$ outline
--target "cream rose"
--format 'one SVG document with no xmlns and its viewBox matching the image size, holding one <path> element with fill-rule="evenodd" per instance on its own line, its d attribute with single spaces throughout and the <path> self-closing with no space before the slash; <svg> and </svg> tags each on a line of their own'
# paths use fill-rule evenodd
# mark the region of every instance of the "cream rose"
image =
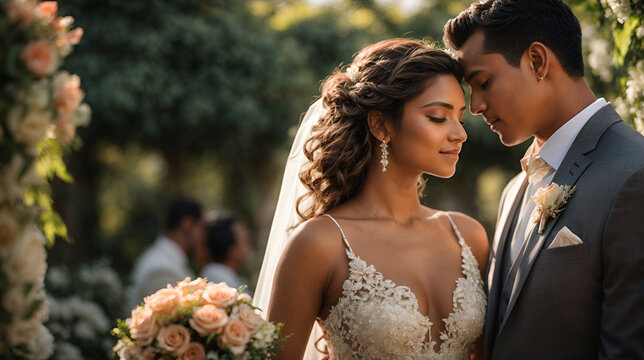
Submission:
<svg viewBox="0 0 644 360">
<path fill-rule="evenodd" d="M 19 142 L 22 142 L 28 145 L 35 145 L 45 137 L 52 118 L 50 112 L 35 107 L 28 110 L 24 116 L 19 116 L 19 113 L 13 113 L 9 118 L 9 125 L 14 136 Z"/>
<path fill-rule="evenodd" d="M 58 66 L 59 60 L 53 44 L 46 40 L 37 40 L 27 44 L 21 53 L 21 57 L 29 71 L 34 75 L 38 77 L 45 77 L 51 75 Z"/>
<path fill-rule="evenodd" d="M 221 339 L 225 345 L 229 346 L 235 355 L 239 355 L 244 352 L 246 344 L 250 341 L 250 333 L 247 328 L 242 321 L 236 318 L 230 318 L 227 324 L 224 329 Z"/>
<path fill-rule="evenodd" d="M 133 310 L 132 313 L 131 319 L 128 319 L 128 328 L 133 339 L 143 345 L 149 345 L 158 333 L 159 329 L 159 325 L 154 316 L 154 312 L 149 308 L 140 306 Z"/>
<path fill-rule="evenodd" d="M 202 336 L 206 336 L 209 334 L 214 332 L 221 333 L 228 320 L 228 317 L 225 310 L 218 308 L 214 305 L 206 304 L 193 313 L 192 317 L 189 321 L 190 326 Z"/>
<path fill-rule="evenodd" d="M 44 109 L 49 105 L 50 99 L 50 83 L 48 79 L 44 78 L 33 82 L 26 94 L 25 99 L 25 103 L 30 106 L 39 108 Z"/>
<path fill-rule="evenodd" d="M 54 339 L 48 329 L 43 325 L 41 325 L 35 338 L 26 344 L 27 351 L 29 358 L 36 360 L 45 360 L 50 358 L 54 351 Z"/>
<path fill-rule="evenodd" d="M 77 112 L 75 113 L 74 122 L 76 126 L 86 126 L 89 124 L 91 117 L 91 110 L 90 106 L 85 103 L 82 103 L 79 107 Z"/>
<path fill-rule="evenodd" d="M 33 302 L 25 296 L 23 291 L 22 286 L 12 286 L 3 294 L 2 303 L 4 310 L 20 318 L 23 316 L 28 306 Z"/>
<path fill-rule="evenodd" d="M 238 301 L 245 302 L 252 302 L 252 300 L 251 296 L 245 293 L 241 293 L 243 294 L 239 294 L 238 299 Z"/>
<path fill-rule="evenodd" d="M 231 288 L 222 282 L 217 284 L 212 284 L 206 287 L 203 294 L 203 298 L 205 302 L 216 306 L 222 308 L 232 305 L 237 299 L 237 293 L 235 289 Z"/>
<path fill-rule="evenodd" d="M 545 190 L 544 199 L 544 208 L 549 209 L 555 207 L 561 203 L 565 195 L 564 191 L 561 187 L 554 183 L 550 184 Z"/>
<path fill-rule="evenodd" d="M 177 284 L 176 289 L 182 292 L 182 295 L 187 295 L 206 288 L 208 284 L 204 279 L 200 278 L 191 281 L 189 277 L 186 277 L 185 279 Z"/>
<path fill-rule="evenodd" d="M 16 346 L 22 344 L 26 344 L 34 340 L 38 334 L 39 330 L 43 323 L 38 319 L 32 319 L 25 321 L 19 320 L 12 323 L 7 329 L 6 334 L 7 341 L 10 346 Z"/>
<path fill-rule="evenodd" d="M 19 230 L 15 215 L 8 211 L 0 211 L 0 246 L 4 246 L 8 245 L 12 243 L 17 239 Z"/>
<path fill-rule="evenodd" d="M 46 266 L 46 252 L 44 247 L 45 239 L 41 231 L 36 226 L 32 226 L 25 229 L 20 237 L 13 247 L 12 252 L 6 264 L 7 275 L 12 283 L 16 284 L 33 283 L 44 277 Z"/>
<path fill-rule="evenodd" d="M 153 310 L 156 315 L 171 315 L 179 307 L 180 303 L 181 293 L 177 290 L 168 285 L 168 287 L 164 289 L 159 290 L 153 294 L 144 298 L 145 305 Z"/>
<path fill-rule="evenodd" d="M 18 179 L 19 176 L 24 166 L 24 159 L 21 154 L 16 152 L 11 159 L 11 160 L 2 170 L 2 176 L 0 176 L 0 202 L 13 202 L 22 198 L 24 194 L 24 189 Z M 7 249 L 0 248 L 0 255 L 2 252 Z"/>
<path fill-rule="evenodd" d="M 203 345 L 199 343 L 194 342 L 189 344 L 185 351 L 182 354 L 179 360 L 201 360 L 205 359 L 205 350 Z"/>
<path fill-rule="evenodd" d="M 245 304 L 241 304 L 238 309 L 238 314 L 239 318 L 250 331 L 253 332 L 259 328 L 264 322 L 260 315 L 259 315 L 249 306 Z"/>
<path fill-rule="evenodd" d="M 186 349 L 190 342 L 190 334 L 188 329 L 183 326 L 175 324 L 171 324 L 166 327 L 163 327 L 159 332 L 156 339 L 159 347 L 175 355 L 181 355 Z"/>
<path fill-rule="evenodd" d="M 80 88 L 80 77 L 76 75 L 71 75 L 66 72 L 60 72 L 54 80 L 54 104 L 59 112 L 64 113 L 71 113 L 77 110 L 81 103 L 84 97 L 84 93 Z"/>
</svg>

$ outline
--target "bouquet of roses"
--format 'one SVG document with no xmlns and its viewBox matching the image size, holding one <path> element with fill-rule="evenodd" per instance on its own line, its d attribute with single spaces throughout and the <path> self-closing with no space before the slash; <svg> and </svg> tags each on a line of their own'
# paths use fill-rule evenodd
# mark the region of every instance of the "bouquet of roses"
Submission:
<svg viewBox="0 0 644 360">
<path fill-rule="evenodd" d="M 212 283 L 200 278 L 193 280 L 187 278 L 173 287 L 169 286 L 145 298 L 144 303 L 133 310 L 131 317 L 125 320 L 118 320 L 118 326 L 112 333 L 120 338 L 113 350 L 120 359 L 177 359 L 188 360 L 213 359 L 222 360 L 245 359 L 266 359 L 279 350 L 280 342 L 279 336 L 281 324 L 275 324 L 265 321 L 251 304 L 251 297 L 243 292 L 243 288 L 234 289 L 223 283 Z"/>
</svg>

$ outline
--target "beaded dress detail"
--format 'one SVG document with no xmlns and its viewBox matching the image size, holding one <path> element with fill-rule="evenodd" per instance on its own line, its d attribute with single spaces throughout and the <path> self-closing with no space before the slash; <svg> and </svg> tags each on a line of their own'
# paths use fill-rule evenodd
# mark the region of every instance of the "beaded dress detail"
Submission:
<svg viewBox="0 0 644 360">
<path fill-rule="evenodd" d="M 416 296 L 408 286 L 398 286 L 375 269 L 374 265 L 369 265 L 354 253 L 337 221 L 331 215 L 326 214 L 340 229 L 349 261 L 349 278 L 344 282 L 342 294 L 337 304 L 332 307 L 326 320 L 317 319 L 325 333 L 330 360 L 366 359 L 373 360 L 383 359 L 428 360 L 438 359 L 453 360 L 468 359 L 473 344 L 482 334 L 485 319 L 486 297 L 476 259 L 467 245 L 449 214 L 445 213 L 450 222 L 461 247 L 462 275 L 456 281 L 456 287 L 453 293 L 453 311 L 443 320 L 446 329 L 440 334 L 441 343 L 438 352 L 435 348 L 436 342 L 431 339 L 431 321 L 419 312 Z"/>
</svg>

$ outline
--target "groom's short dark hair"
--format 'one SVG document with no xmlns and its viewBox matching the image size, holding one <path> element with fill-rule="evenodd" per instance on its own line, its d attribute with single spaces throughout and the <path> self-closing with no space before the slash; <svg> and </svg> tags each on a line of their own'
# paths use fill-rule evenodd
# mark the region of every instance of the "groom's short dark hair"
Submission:
<svg viewBox="0 0 644 360">
<path fill-rule="evenodd" d="M 579 22 L 569 7 L 561 0 L 486 0 L 474 4 L 446 23 L 444 29 L 444 41 L 448 47 L 458 50 L 479 29 L 483 30 L 485 37 L 484 47 L 489 53 L 501 53 L 511 66 L 519 67 L 521 56 L 531 43 L 537 41 L 542 43 L 553 51 L 567 74 L 572 77 L 583 77 L 584 69 L 581 42 L 581 30 Z"/>
<path fill-rule="evenodd" d="M 190 218 L 197 220 L 201 217 L 202 211 L 201 205 L 192 199 L 181 197 L 173 199 L 168 206 L 166 212 L 164 222 L 164 230 L 172 230 L 176 229 L 184 218 Z"/>
</svg>

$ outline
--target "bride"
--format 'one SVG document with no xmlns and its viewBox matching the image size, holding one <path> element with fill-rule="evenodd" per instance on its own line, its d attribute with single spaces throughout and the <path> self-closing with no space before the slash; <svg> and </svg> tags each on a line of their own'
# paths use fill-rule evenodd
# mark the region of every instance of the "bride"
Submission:
<svg viewBox="0 0 644 360">
<path fill-rule="evenodd" d="M 481 277 L 488 259 L 487 235 L 479 222 L 461 213 L 440 211 L 421 205 L 418 194 L 423 184 L 421 176 L 425 173 L 438 177 L 450 177 L 454 174 L 459 152 L 467 137 L 461 122 L 465 108 L 460 65 L 446 53 L 418 40 L 390 39 L 366 47 L 360 51 L 346 71 L 337 71 L 326 79 L 322 87 L 322 99 L 312 105 L 299 129 L 290 155 L 258 285 L 255 305 L 268 309 L 268 320 L 284 323 L 282 334 L 291 334 L 275 359 L 303 359 L 315 359 L 321 352 L 332 359 L 467 359 L 476 354 L 483 329 L 486 301 Z M 314 323 L 323 335 L 311 334 Z"/>
</svg>

